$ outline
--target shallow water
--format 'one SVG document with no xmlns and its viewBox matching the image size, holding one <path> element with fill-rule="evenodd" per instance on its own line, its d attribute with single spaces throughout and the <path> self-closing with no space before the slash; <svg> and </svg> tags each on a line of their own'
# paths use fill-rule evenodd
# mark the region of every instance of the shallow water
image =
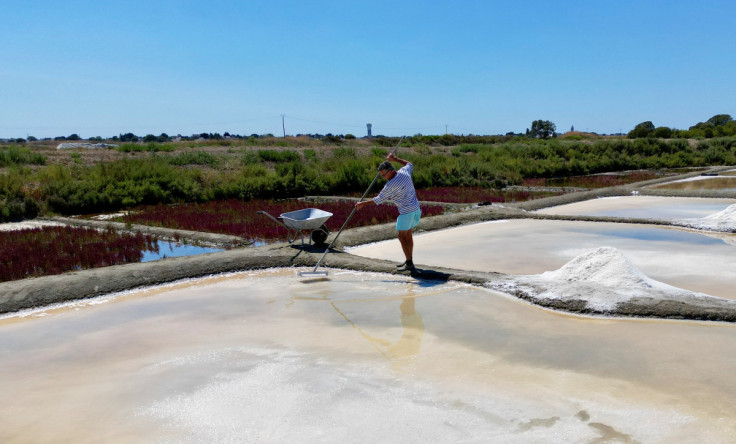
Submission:
<svg viewBox="0 0 736 444">
<path fill-rule="evenodd" d="M 736 280 L 736 234 L 719 234 L 709 235 L 698 232 L 635 224 L 541 220 L 512 220 L 477 224 L 433 232 L 414 235 L 414 262 L 420 267 L 448 267 L 457 269 L 516 274 L 537 274 L 558 269 L 579 255 L 604 246 L 616 248 L 647 276 L 664 283 L 689 290 L 736 300 L 736 292 L 733 285 Z M 400 261 L 403 257 L 398 239 L 348 249 L 353 254 L 374 258 Z"/>
<path fill-rule="evenodd" d="M 173 242 L 157 240 L 159 250 L 158 252 L 150 251 L 144 251 L 141 262 L 148 262 L 158 260 L 165 258 L 177 257 L 194 255 L 224 251 L 225 250 L 220 248 L 204 247 L 184 244 Z"/>
<path fill-rule="evenodd" d="M 547 208 L 537 211 L 541 214 L 556 215 L 578 215 L 589 216 L 676 220 L 688 218 L 700 218 L 719 212 L 736 203 L 736 199 L 708 198 L 692 198 L 649 196 L 621 196 L 595 199 Z"/>
<path fill-rule="evenodd" d="M 0 404 L 0 439 L 4 442 L 452 442 L 649 442 L 730 442 L 736 431 L 736 327 L 711 323 L 582 318 L 546 311 L 494 292 L 458 284 L 423 282 L 400 276 L 333 271 L 328 280 L 302 281 L 290 269 L 222 276 L 128 294 L 102 304 L 84 305 L 0 320 L 0 388 L 7 402 Z"/>
<path fill-rule="evenodd" d="M 683 190 L 708 190 L 731 191 L 736 191 L 736 177 L 728 173 L 724 176 L 701 176 L 691 180 L 686 180 L 678 181 L 652 186 L 649 188 L 658 189 Z"/>
</svg>

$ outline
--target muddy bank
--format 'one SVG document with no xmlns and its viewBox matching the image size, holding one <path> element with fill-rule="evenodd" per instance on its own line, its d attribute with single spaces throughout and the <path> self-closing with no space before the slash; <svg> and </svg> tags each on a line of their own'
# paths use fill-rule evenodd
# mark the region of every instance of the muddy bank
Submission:
<svg viewBox="0 0 736 444">
<path fill-rule="evenodd" d="M 240 237 L 230 235 L 157 227 L 134 224 L 128 224 L 117 222 L 92 220 L 64 217 L 39 218 L 39 219 L 68 225 L 88 227 L 103 229 L 110 227 L 122 232 L 129 232 L 133 233 L 138 232 L 155 236 L 163 240 L 172 241 L 179 239 L 187 243 L 215 247 L 227 247 L 248 245 L 253 242 Z"/>
</svg>

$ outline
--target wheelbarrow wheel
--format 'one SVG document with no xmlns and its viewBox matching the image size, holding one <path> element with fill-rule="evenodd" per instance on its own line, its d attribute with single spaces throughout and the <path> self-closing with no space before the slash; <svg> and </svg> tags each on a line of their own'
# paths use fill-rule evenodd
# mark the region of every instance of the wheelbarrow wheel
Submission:
<svg viewBox="0 0 736 444">
<path fill-rule="evenodd" d="M 311 231 L 311 240 L 314 244 L 319 245 L 325 245 L 329 234 L 329 229 L 325 226 L 327 225 L 323 225 L 319 228 Z"/>
</svg>

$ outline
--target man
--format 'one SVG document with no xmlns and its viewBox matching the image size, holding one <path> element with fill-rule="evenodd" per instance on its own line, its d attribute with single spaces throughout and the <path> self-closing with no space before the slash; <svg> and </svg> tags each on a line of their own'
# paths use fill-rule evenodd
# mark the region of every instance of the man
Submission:
<svg viewBox="0 0 736 444">
<path fill-rule="evenodd" d="M 405 256 L 405 262 L 397 266 L 399 271 L 414 271 L 413 256 L 413 246 L 412 229 L 417 226 L 421 216 L 421 212 L 419 204 L 411 177 L 413 170 L 413 164 L 403 159 L 397 157 L 392 153 L 387 156 L 388 160 L 383 162 L 379 167 L 379 173 L 387 182 L 381 192 L 373 199 L 357 203 L 355 207 L 359 210 L 368 205 L 378 205 L 390 199 L 397 205 L 400 214 L 397 220 L 396 227 L 403 252 Z M 403 167 L 396 171 L 391 161 L 401 163 Z"/>
</svg>

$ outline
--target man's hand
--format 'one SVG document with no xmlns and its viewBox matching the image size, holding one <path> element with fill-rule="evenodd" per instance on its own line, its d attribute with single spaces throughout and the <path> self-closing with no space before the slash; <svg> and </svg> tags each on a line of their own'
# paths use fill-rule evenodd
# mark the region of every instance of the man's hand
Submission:
<svg viewBox="0 0 736 444">
<path fill-rule="evenodd" d="M 397 162 L 401 164 L 401 165 L 405 165 L 409 162 L 408 161 L 397 157 L 392 153 L 391 153 L 387 156 L 387 160 L 391 161 L 392 162 Z"/>
<path fill-rule="evenodd" d="M 359 202 L 355 204 L 356 210 L 360 210 L 364 207 L 368 205 L 375 204 L 373 200 L 372 199 L 370 200 Z"/>
</svg>

